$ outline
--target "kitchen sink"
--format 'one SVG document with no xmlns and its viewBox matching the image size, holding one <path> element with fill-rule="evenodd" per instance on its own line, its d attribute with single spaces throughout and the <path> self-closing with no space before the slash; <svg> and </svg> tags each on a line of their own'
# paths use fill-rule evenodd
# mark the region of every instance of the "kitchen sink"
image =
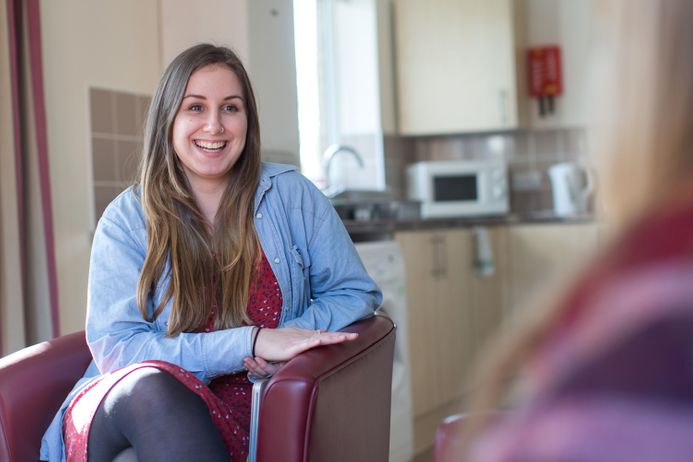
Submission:
<svg viewBox="0 0 693 462">
<path fill-rule="evenodd" d="M 387 191 L 365 190 L 341 190 L 328 197 L 342 220 L 349 221 L 395 221 L 414 220 L 419 218 L 420 207 L 418 202 L 395 199 L 392 193 Z"/>
</svg>

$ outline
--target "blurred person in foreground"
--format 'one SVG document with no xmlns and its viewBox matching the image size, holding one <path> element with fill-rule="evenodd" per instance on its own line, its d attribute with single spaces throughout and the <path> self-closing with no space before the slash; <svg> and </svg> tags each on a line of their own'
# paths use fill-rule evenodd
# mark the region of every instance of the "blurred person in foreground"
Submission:
<svg viewBox="0 0 693 462">
<path fill-rule="evenodd" d="M 523 312 L 521 319 L 502 334 L 480 368 L 472 414 L 462 434 L 463 449 L 455 460 L 490 461 L 599 461 L 620 462 L 693 460 L 693 3 L 689 0 L 625 0 L 600 3 L 597 11 L 605 25 L 599 86 L 602 93 L 611 93 L 610 105 L 602 98 L 595 113 L 596 163 L 600 168 L 600 212 L 613 238 L 579 275 L 536 309 Z M 500 417 L 488 418 L 489 410 L 505 409 Z"/>
</svg>

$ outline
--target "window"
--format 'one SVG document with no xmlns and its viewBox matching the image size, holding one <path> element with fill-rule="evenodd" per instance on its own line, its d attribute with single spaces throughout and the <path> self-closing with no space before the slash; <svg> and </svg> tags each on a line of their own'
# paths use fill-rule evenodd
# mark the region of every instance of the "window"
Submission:
<svg viewBox="0 0 693 462">
<path fill-rule="evenodd" d="M 305 175 L 322 188 L 369 189 L 384 189 L 383 143 L 380 112 L 376 0 L 294 0 L 294 21 L 298 94 L 300 150 L 301 166 Z M 325 152 L 338 146 L 347 148 L 332 158 L 329 179 L 325 168 Z M 361 163 L 355 158 L 354 150 L 361 159 Z"/>
</svg>

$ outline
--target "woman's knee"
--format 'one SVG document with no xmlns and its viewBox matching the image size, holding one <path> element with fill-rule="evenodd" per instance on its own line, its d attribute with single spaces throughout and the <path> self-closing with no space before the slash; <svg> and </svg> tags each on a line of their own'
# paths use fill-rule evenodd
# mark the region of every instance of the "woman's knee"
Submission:
<svg viewBox="0 0 693 462">
<path fill-rule="evenodd" d="M 134 448 L 130 447 L 122 451 L 114 458 L 112 462 L 138 462 L 137 456 Z"/>
<path fill-rule="evenodd" d="M 122 451 L 133 446 L 141 460 L 198 460 L 192 454 L 205 452 L 220 455 L 222 461 L 228 457 L 224 444 L 213 422 L 205 402 L 194 392 L 172 375 L 164 371 L 151 367 L 145 367 L 131 372 L 113 387 L 106 397 L 92 425 L 92 431 L 95 424 L 104 430 L 97 432 L 99 441 L 96 434 L 90 435 L 90 445 L 93 438 L 95 444 L 105 441 L 114 443 L 107 445 L 108 452 L 106 458 L 100 457 L 92 460 L 111 460 Z M 106 451 L 95 450 L 99 456 Z"/>
<path fill-rule="evenodd" d="M 134 371 L 129 374 L 113 387 L 106 397 L 104 404 L 106 412 L 118 410 L 130 414 L 136 414 L 140 412 L 146 412 L 150 416 L 159 410 L 167 413 L 181 408 L 187 402 L 193 405 L 204 405 L 199 397 L 171 375 L 166 372 L 153 367 L 145 367 Z"/>
</svg>

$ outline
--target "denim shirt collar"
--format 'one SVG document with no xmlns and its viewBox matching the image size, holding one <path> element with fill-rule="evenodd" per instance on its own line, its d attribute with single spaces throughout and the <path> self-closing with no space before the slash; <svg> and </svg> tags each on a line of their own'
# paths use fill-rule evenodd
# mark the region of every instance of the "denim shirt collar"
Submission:
<svg viewBox="0 0 693 462">
<path fill-rule="evenodd" d="M 288 164 L 269 163 L 263 162 L 257 190 L 255 196 L 254 205 L 254 209 L 257 210 L 266 192 L 272 188 L 272 178 L 282 173 L 290 171 L 299 170 L 296 166 Z"/>
</svg>

